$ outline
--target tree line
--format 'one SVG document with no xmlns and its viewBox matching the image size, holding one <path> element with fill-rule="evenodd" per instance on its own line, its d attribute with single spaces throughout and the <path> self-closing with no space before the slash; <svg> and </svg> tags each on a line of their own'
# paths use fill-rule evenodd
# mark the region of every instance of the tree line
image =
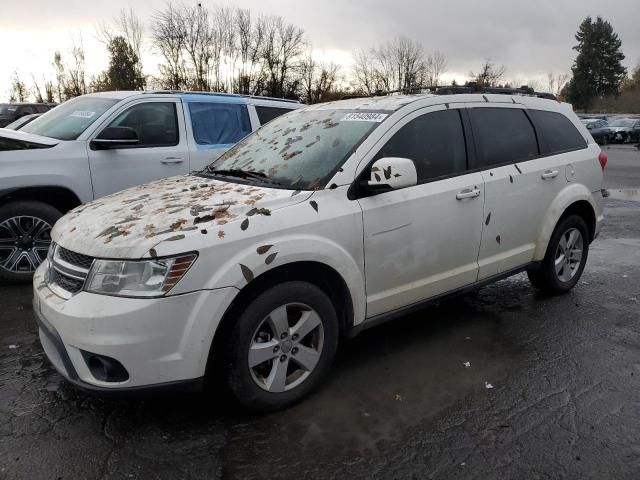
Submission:
<svg viewBox="0 0 640 480">
<path fill-rule="evenodd" d="M 75 44 L 65 58 L 58 50 L 52 61 L 54 77 L 40 81 L 32 74 L 30 87 L 15 73 L 11 79 L 11 101 L 25 101 L 31 97 L 40 102 L 60 102 L 86 93 L 99 91 L 157 89 L 223 92 L 299 99 L 309 104 L 338 99 L 345 95 L 419 91 L 440 84 L 448 67 L 447 57 L 439 51 L 427 52 L 422 44 L 406 37 L 395 38 L 373 47 L 353 52 L 353 65 L 347 68 L 331 62 L 318 61 L 313 54 L 313 47 L 303 30 L 279 16 L 256 14 L 248 9 L 215 6 L 211 8 L 198 4 L 168 4 L 153 13 L 145 26 L 132 10 L 123 10 L 111 24 L 102 24 L 96 30 L 107 51 L 109 60 L 106 70 L 89 78 L 85 70 L 85 52 L 81 41 Z M 573 103 L 577 109 L 617 109 L 640 112 L 640 64 L 629 76 L 622 63 L 621 41 L 608 21 L 588 17 L 580 24 L 576 37 L 577 56 L 570 75 L 549 73 L 545 82 L 505 81 L 506 68 L 486 58 L 478 70 L 468 72 L 468 81 L 487 86 L 517 86 L 524 84 L 553 93 Z M 145 75 L 142 60 L 145 51 L 151 51 L 161 60 L 155 76 Z"/>
</svg>

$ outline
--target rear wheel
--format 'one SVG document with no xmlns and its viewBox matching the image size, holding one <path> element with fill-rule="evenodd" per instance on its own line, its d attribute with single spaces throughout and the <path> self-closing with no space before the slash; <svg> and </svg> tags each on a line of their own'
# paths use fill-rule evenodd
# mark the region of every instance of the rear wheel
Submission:
<svg viewBox="0 0 640 480">
<path fill-rule="evenodd" d="M 586 224 L 582 218 L 576 215 L 572 215 L 565 218 L 556 226 L 549 243 L 546 254 L 539 268 L 527 272 L 531 283 L 537 288 L 551 294 L 559 294 L 567 292 L 575 286 L 582 274 L 588 257 L 589 241 L 589 236 Z"/>
<path fill-rule="evenodd" d="M 316 286 L 306 282 L 293 281 L 280 284 L 268 289 L 253 300 L 239 318 L 231 333 L 227 365 L 229 369 L 227 373 L 229 386 L 235 397 L 245 406 L 253 410 L 269 411 L 281 409 L 304 398 L 320 384 L 329 370 L 337 349 L 339 333 L 337 317 L 334 306 L 328 296 Z"/>
<path fill-rule="evenodd" d="M 50 233 L 53 226 L 62 214 L 56 209 L 44 203 L 32 201 L 19 201 L 0 206 L 0 281 L 7 283 L 26 282 L 30 281 L 35 270 L 46 257 L 51 241 Z"/>
</svg>

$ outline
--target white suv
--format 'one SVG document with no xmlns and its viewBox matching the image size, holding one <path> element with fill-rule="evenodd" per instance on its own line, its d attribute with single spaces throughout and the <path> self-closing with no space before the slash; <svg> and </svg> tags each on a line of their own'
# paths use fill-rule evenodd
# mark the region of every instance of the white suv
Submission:
<svg viewBox="0 0 640 480">
<path fill-rule="evenodd" d="M 200 389 L 213 372 L 220 372 L 239 401 L 253 409 L 279 409 L 307 395 L 329 371 L 339 340 L 452 292 L 460 292 L 526 270 L 535 286 L 552 293 L 566 292 L 576 284 L 584 268 L 590 243 L 598 235 L 602 221 L 601 190 L 605 157 L 567 104 L 532 96 L 461 94 L 355 99 L 303 108 L 275 119 L 222 155 L 201 173 L 165 179 L 117 193 L 77 208 L 58 221 L 51 234 L 55 243 L 34 278 L 34 305 L 44 350 L 60 372 L 77 386 L 106 393 L 147 389 Z"/>
</svg>

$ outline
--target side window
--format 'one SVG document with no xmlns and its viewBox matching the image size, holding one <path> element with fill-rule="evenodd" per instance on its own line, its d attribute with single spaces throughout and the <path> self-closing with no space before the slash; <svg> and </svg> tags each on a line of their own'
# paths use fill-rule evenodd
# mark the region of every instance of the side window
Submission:
<svg viewBox="0 0 640 480">
<path fill-rule="evenodd" d="M 290 111 L 290 109 L 275 107 L 266 106 L 262 106 L 256 105 L 255 109 L 261 125 L 263 125 L 276 118 Z"/>
<path fill-rule="evenodd" d="M 108 127 L 127 127 L 136 131 L 139 141 L 135 148 L 142 148 L 166 146 L 174 146 L 179 143 L 178 126 L 175 103 L 171 103 L 150 102 L 135 105 L 122 112 Z"/>
<path fill-rule="evenodd" d="M 535 157 L 539 154 L 534 128 L 523 110 L 515 108 L 492 108 L 473 108 L 469 110 L 472 118 L 474 135 L 478 150 L 478 160 L 480 168 L 495 165 L 525 161 Z"/>
<path fill-rule="evenodd" d="M 539 110 L 528 110 L 536 126 L 540 139 L 542 153 L 546 155 L 551 155 L 586 148 L 588 144 L 570 120 L 565 116 L 559 113 Z M 595 128 L 599 128 L 599 122 L 596 123 Z"/>
<path fill-rule="evenodd" d="M 247 106 L 243 104 L 211 103 L 210 102 L 189 102 L 189 110 L 194 138 L 197 144 L 202 145 L 209 145 L 232 144 L 236 143 L 251 132 L 251 126 Z"/>
<path fill-rule="evenodd" d="M 419 183 L 443 176 L 464 172 L 466 168 L 466 144 L 459 110 L 445 110 L 426 114 L 413 119 L 399 130 L 393 136 L 378 153 L 375 159 L 386 157 L 397 157 L 408 158 L 414 161 L 416 168 Z"/>
</svg>

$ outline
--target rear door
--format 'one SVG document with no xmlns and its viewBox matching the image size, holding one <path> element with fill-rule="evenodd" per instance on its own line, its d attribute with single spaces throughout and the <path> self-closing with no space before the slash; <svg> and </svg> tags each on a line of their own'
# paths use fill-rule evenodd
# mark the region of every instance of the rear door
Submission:
<svg viewBox="0 0 640 480">
<path fill-rule="evenodd" d="M 519 105 L 494 106 L 485 104 L 474 105 L 469 110 L 477 153 L 475 168 L 481 171 L 485 185 L 484 223 L 479 258 L 479 281 L 524 266 L 533 260 L 537 240 L 544 217 L 552 201 L 567 183 L 565 172 L 570 166 L 576 149 L 586 147 L 585 140 L 563 115 L 553 112 L 527 110 Z M 573 132 L 563 130 L 563 120 L 570 124 Z"/>
<path fill-rule="evenodd" d="M 201 170 L 243 138 L 252 132 L 251 123 L 247 106 L 243 99 L 232 97 L 212 97 L 211 101 L 201 95 L 195 96 L 184 101 L 190 145 L 190 171 Z"/>
<path fill-rule="evenodd" d="M 90 147 L 88 151 L 95 199 L 100 197 L 130 187 L 158 179 L 176 175 L 189 173 L 189 156 L 187 138 L 181 104 L 177 99 L 165 98 L 145 98 L 128 104 L 115 113 L 91 138 L 98 137 L 105 127 L 132 127 L 138 135 L 139 143 L 134 146 L 105 150 L 97 150 Z"/>
<path fill-rule="evenodd" d="M 388 132 L 374 150 L 368 164 L 381 157 L 404 157 L 414 161 L 418 175 L 418 185 L 403 189 L 381 193 L 358 200 L 363 211 L 364 239 L 367 303 L 367 317 L 373 317 L 473 283 L 477 276 L 477 258 L 482 229 L 482 211 L 484 192 L 481 173 L 468 173 L 467 151 L 461 113 L 457 108 L 432 107 L 408 115 Z M 367 167 L 363 174 L 370 174 Z"/>
</svg>

